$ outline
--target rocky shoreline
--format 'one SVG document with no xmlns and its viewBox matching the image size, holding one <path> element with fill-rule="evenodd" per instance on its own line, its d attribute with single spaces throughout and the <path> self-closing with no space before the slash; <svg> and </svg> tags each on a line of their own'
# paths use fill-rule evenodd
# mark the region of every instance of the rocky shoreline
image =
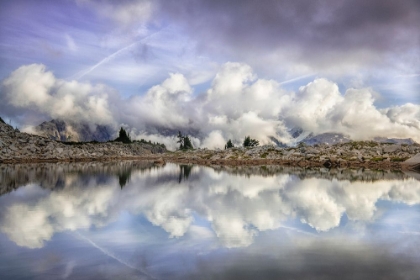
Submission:
<svg viewBox="0 0 420 280">
<path fill-rule="evenodd" d="M 420 152 L 420 144 L 408 145 L 383 144 L 372 142 L 350 142 L 350 143 L 330 145 L 304 146 L 293 148 L 281 148 L 270 146 L 266 146 L 251 148 L 233 148 L 226 150 L 213 151 L 209 150 L 178 151 L 164 154 L 164 159 L 171 162 L 182 163 L 191 163 L 203 165 L 225 165 L 229 166 L 252 165 L 278 165 L 300 167 L 352 168 L 385 169 L 397 170 L 418 168 L 418 165 L 414 164 L 406 165 L 405 161 L 413 157 Z"/>
<path fill-rule="evenodd" d="M 78 143 L 70 145 L 43 137 L 20 132 L 5 123 L 0 123 L 0 163 L 49 162 L 102 161 L 112 160 L 143 159 L 154 160 L 158 165 L 167 162 L 207 165 L 224 165 L 229 166 L 252 165 L 278 165 L 303 167 L 390 169 L 395 170 L 408 169 L 420 171 L 420 156 L 415 157 L 420 151 L 420 144 L 407 145 L 382 143 L 365 141 L 328 145 L 324 144 L 312 146 L 302 146 L 291 148 L 283 148 L 272 146 L 263 146 L 251 148 L 232 148 L 225 150 L 214 150 L 200 149 L 170 152 L 160 146 L 146 143 L 138 143 L 125 144 L 116 142 L 98 143 Z"/>
<path fill-rule="evenodd" d="M 159 145 L 138 142 L 127 144 L 119 142 L 89 143 L 77 143 L 67 144 L 53 140 L 40 136 L 20 132 L 9 125 L 0 122 L 0 163 L 46 162 L 73 161 L 97 161 L 121 159 L 145 158 L 155 154 L 162 154 L 167 150 Z"/>
</svg>

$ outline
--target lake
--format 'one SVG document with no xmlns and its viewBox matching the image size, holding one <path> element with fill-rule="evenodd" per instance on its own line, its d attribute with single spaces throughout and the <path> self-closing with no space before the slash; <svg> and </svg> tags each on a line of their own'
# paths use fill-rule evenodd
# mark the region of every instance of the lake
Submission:
<svg viewBox="0 0 420 280">
<path fill-rule="evenodd" d="M 420 279 L 420 183 L 418 174 L 386 171 L 337 169 L 306 169 L 272 166 L 237 167 L 179 165 L 168 163 L 161 167 L 142 161 L 123 162 L 57 163 L 0 165 L 0 279 L 341 279 Z"/>
</svg>

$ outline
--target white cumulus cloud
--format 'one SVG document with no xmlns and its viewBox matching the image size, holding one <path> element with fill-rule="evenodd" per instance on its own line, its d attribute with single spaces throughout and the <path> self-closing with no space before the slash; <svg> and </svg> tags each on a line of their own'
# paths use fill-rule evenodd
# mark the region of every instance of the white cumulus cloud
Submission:
<svg viewBox="0 0 420 280">
<path fill-rule="evenodd" d="M 138 138 L 155 141 L 159 139 L 172 148 L 171 139 L 179 130 L 192 136 L 193 144 L 197 147 L 223 148 L 224 142 L 230 139 L 236 144 L 240 144 L 245 136 L 251 136 L 264 144 L 272 143 L 270 138 L 274 137 L 288 144 L 291 139 L 289 132 L 290 128 L 298 127 L 315 134 L 330 132 L 343 133 L 356 140 L 367 140 L 377 137 L 408 138 L 420 142 L 420 105 L 409 103 L 388 108 L 377 108 L 375 102 L 378 94 L 370 88 L 349 88 L 341 93 L 337 84 L 326 79 L 318 78 L 295 91 L 286 91 L 278 81 L 258 78 L 248 64 L 228 62 L 219 70 L 208 89 L 201 92 L 195 92 L 185 76 L 179 73 L 172 73 L 160 84 L 154 86 L 142 94 L 124 98 L 114 90 L 104 85 L 93 85 L 87 82 L 66 81 L 58 78 L 43 65 L 35 64 L 22 66 L 13 72 L 2 83 L 3 89 L 0 96 L 3 101 L 1 106 L 14 108 L 21 116 L 25 116 L 25 110 L 33 112 L 26 117 L 21 125 L 38 125 L 30 122 L 35 113 L 54 118 L 100 124 L 127 125 L 132 131 L 132 135 Z"/>
</svg>

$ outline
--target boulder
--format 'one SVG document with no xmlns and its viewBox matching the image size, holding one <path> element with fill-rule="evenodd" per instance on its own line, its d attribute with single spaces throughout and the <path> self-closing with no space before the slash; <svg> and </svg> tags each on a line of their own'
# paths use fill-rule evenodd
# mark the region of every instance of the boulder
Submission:
<svg viewBox="0 0 420 280">
<path fill-rule="evenodd" d="M 403 168 L 412 170 L 419 171 L 420 173 L 420 153 L 419 153 L 407 160 L 402 163 Z"/>
<path fill-rule="evenodd" d="M 394 153 L 400 151 L 401 151 L 401 145 L 388 145 L 383 148 L 384 153 Z"/>
</svg>

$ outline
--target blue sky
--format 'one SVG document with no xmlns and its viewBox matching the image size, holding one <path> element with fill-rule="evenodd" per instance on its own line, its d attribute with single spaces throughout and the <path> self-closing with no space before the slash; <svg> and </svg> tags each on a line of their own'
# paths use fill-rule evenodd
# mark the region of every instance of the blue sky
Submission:
<svg viewBox="0 0 420 280">
<path fill-rule="evenodd" d="M 420 4 L 416 1 L 334 1 L 267 1 L 263 5 L 257 1 L 150 1 L 146 0 L 104 1 L 87 0 L 39 1 L 20 1 L 2 1 L 0 24 L 0 68 L 2 115 L 21 127 L 32 126 L 52 118 L 75 119 L 76 112 L 63 113 L 48 108 L 62 107 L 50 103 L 28 102 L 24 105 L 22 99 L 16 100 L 15 96 L 21 96 L 25 100 L 37 99 L 44 94 L 37 91 L 23 92 L 22 87 L 28 89 L 28 74 L 38 72 L 35 82 L 51 72 L 53 80 L 43 87 L 48 95 L 54 97 L 59 84 L 71 87 L 73 91 L 62 93 L 61 100 L 76 100 L 67 107 L 80 107 L 79 112 L 94 109 L 85 106 L 87 97 L 106 96 L 103 107 L 100 111 L 109 113 L 112 117 L 108 124 L 117 126 L 123 124 L 133 127 L 135 134 L 150 135 L 161 129 L 184 129 L 192 122 L 198 123 L 192 128 L 201 132 L 196 135 L 200 143 L 214 131 L 220 131 L 221 138 L 242 137 L 243 132 L 227 133 L 235 128 L 217 128 L 199 129 L 213 118 L 225 118 L 227 123 L 235 122 L 246 113 L 253 112 L 266 123 L 269 118 L 260 114 L 266 106 L 258 108 L 237 108 L 236 115 L 205 104 L 218 76 L 225 71 L 227 63 L 237 63 L 251 69 L 252 77 L 242 77 L 242 85 L 251 85 L 260 81 L 273 81 L 294 100 L 301 88 L 318 79 L 323 79 L 337 86 L 342 97 L 349 89 L 370 90 L 371 105 L 381 114 L 393 115 L 386 110 L 397 107 L 397 111 L 407 112 L 406 104 L 415 104 L 409 118 L 394 117 L 389 120 L 419 130 L 420 68 Z M 170 109 L 159 100 L 151 102 L 141 99 L 155 86 L 161 85 L 172 74 L 181 74 L 190 87 L 187 99 L 172 101 L 178 105 Z M 180 122 L 168 125 L 163 122 L 134 122 L 133 118 L 116 113 L 122 111 L 138 112 L 139 107 L 131 106 L 135 99 L 154 112 L 160 110 L 179 115 Z M 284 112 L 277 111 L 269 117 L 271 122 L 280 119 L 286 127 L 296 126 Z M 336 130 L 354 136 L 348 127 L 356 127 L 352 122 L 345 130 L 335 126 L 311 128 L 314 133 Z M 87 89 L 84 97 L 72 97 L 79 87 L 95 87 L 99 85 L 105 87 L 94 92 Z M 198 116 L 178 113 L 193 104 L 201 112 Z M 45 68 L 36 67 L 13 74 L 16 69 L 36 64 Z M 285 134 L 284 129 L 273 128 L 268 133 Z M 404 128 L 396 136 L 409 137 Z M 276 102 L 278 98 L 268 96 L 265 102 Z M 384 131 L 378 131 L 378 136 L 386 136 Z M 169 86 L 176 92 L 185 91 Z M 97 114 L 94 120 L 105 118 Z M 266 133 L 260 140 L 268 139 Z M 145 117 L 140 113 L 136 119 Z M 321 104 L 329 102 L 321 99 Z"/>
</svg>

